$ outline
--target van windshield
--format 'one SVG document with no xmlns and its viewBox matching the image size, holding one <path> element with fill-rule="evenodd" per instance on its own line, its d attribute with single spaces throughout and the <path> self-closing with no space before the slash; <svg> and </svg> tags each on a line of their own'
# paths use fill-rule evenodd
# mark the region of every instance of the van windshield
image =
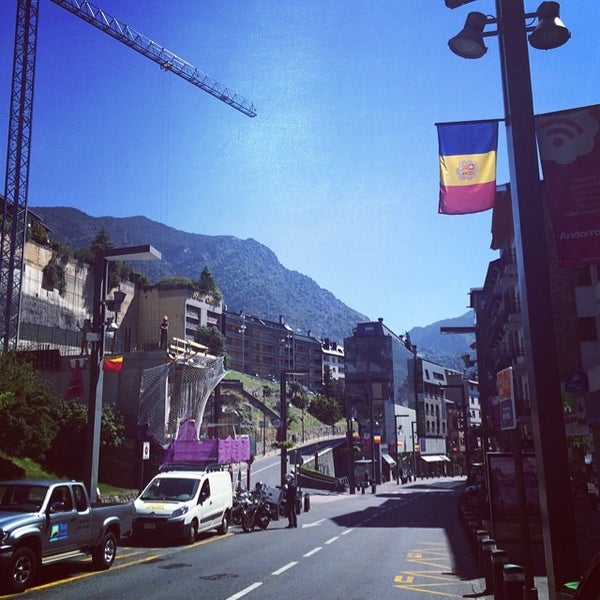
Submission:
<svg viewBox="0 0 600 600">
<path fill-rule="evenodd" d="M 189 500 L 194 497 L 198 489 L 200 481 L 198 480 L 183 478 L 159 478 L 153 480 L 140 496 L 140 500 L 157 500 L 179 502 Z"/>
</svg>

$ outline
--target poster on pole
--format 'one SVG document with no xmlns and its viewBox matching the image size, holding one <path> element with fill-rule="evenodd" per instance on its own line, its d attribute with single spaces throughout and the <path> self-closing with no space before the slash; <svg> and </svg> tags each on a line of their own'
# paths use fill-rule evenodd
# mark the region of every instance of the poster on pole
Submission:
<svg viewBox="0 0 600 600">
<path fill-rule="evenodd" d="M 490 514 L 494 539 L 503 542 L 521 542 L 522 533 L 520 520 L 517 481 L 515 470 L 515 456 L 511 453 L 490 452 L 486 456 L 488 473 Z M 541 513 L 539 501 L 539 489 L 535 459 L 534 453 L 523 453 L 522 458 L 525 501 L 527 509 L 527 518 L 529 525 L 529 536 L 532 541 L 541 541 Z"/>
<path fill-rule="evenodd" d="M 498 404 L 500 415 L 500 429 L 503 430 L 515 429 L 517 425 L 514 390 L 513 370 L 511 366 L 498 372 L 496 377 L 496 381 L 498 396 Z"/>
</svg>

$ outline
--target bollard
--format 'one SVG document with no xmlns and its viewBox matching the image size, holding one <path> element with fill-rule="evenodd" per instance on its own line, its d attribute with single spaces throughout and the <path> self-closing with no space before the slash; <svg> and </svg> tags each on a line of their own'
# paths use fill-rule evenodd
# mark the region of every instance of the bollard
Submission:
<svg viewBox="0 0 600 600">
<path fill-rule="evenodd" d="M 469 542 L 472 548 L 473 550 L 474 548 L 474 533 L 479 527 L 479 523 L 475 520 L 469 520 L 467 525 L 468 529 L 469 537 Z"/>
<path fill-rule="evenodd" d="M 538 592 L 537 588 L 533 587 L 534 588 L 527 588 L 526 585 L 523 589 L 523 600 L 538 600 Z"/>
<path fill-rule="evenodd" d="M 505 564 L 503 570 L 504 594 L 504 600 L 523 600 L 523 596 L 525 580 L 525 570 L 522 566 L 514 564 Z"/>
<path fill-rule="evenodd" d="M 483 565 L 482 561 L 481 548 L 481 542 L 485 539 L 489 537 L 488 531 L 484 529 L 478 529 L 475 534 L 475 551 L 477 563 L 481 566 Z"/>
<path fill-rule="evenodd" d="M 377 493 L 376 492 L 376 484 L 377 483 L 373 482 L 371 484 L 371 489 L 373 494 Z"/>
<path fill-rule="evenodd" d="M 482 539 L 481 544 L 481 551 L 483 570 L 485 581 L 485 589 L 488 594 L 493 593 L 493 582 L 492 571 L 491 554 L 496 548 L 496 541 L 490 537 Z"/>
<path fill-rule="evenodd" d="M 310 495 L 309 493 L 305 493 L 304 496 L 304 512 L 309 512 L 310 508 Z"/>
<path fill-rule="evenodd" d="M 504 566 L 508 561 L 508 553 L 504 550 L 500 549 L 496 549 L 491 552 L 492 576 L 492 587 L 494 596 L 494 600 L 504 600 L 504 587 L 503 572 Z"/>
</svg>

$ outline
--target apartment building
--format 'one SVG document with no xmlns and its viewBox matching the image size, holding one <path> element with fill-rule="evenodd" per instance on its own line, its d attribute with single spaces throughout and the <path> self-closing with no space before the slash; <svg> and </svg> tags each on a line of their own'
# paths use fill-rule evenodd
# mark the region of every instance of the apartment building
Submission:
<svg viewBox="0 0 600 600">
<path fill-rule="evenodd" d="M 499 250 L 499 258 L 489 264 L 483 287 L 470 290 L 471 305 L 475 313 L 476 323 L 477 353 L 481 401 L 484 413 L 484 425 L 495 432 L 495 449 L 504 450 L 511 448 L 508 433 L 500 431 L 500 417 L 496 394 L 496 375 L 504 369 L 512 368 L 516 413 L 523 427 L 525 449 L 532 449 L 531 412 L 531 390 L 528 378 L 515 249 L 510 192 L 506 190 L 497 192 L 492 219 L 492 249 Z M 567 269 L 559 268 L 554 246 L 551 225 L 547 220 L 546 230 L 552 293 L 552 304 L 559 373 L 562 384 L 563 404 L 566 408 L 565 421 L 572 469 L 582 469 L 584 455 L 591 456 L 595 448 L 590 427 L 600 423 L 600 283 L 598 266 Z"/>
<path fill-rule="evenodd" d="M 312 390 L 320 390 L 323 382 L 323 355 L 320 341 L 309 333 L 303 334 L 285 322 L 284 317 L 280 316 L 278 322 L 240 312 L 224 311 L 222 317 L 222 330 L 225 336 L 228 358 L 228 368 L 259 377 L 279 381 L 280 373 L 284 370 L 302 371 L 307 374 L 302 377 L 302 383 Z"/>
<path fill-rule="evenodd" d="M 327 368 L 332 379 L 336 381 L 343 381 L 345 377 L 344 358 L 344 348 L 337 343 L 326 338 L 326 339 L 322 341 L 323 365 L 323 376 L 325 375 L 325 371 Z"/>
</svg>

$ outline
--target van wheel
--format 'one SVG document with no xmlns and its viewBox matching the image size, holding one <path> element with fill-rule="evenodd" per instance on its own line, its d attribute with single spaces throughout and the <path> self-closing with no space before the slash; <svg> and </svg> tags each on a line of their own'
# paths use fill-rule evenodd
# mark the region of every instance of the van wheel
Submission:
<svg viewBox="0 0 600 600">
<path fill-rule="evenodd" d="M 218 528 L 217 531 L 219 535 L 224 535 L 228 532 L 229 526 L 229 515 L 227 511 L 226 510 L 223 516 L 221 524 Z"/>
<path fill-rule="evenodd" d="M 107 532 L 104 537 L 101 544 L 92 549 L 92 561 L 93 567 L 97 570 L 106 570 L 110 568 L 115 560 L 117 549 L 117 540 L 115 535 L 111 532 Z"/>
<path fill-rule="evenodd" d="M 189 530 L 187 538 L 187 543 L 190 544 L 194 543 L 198 534 L 198 524 L 196 520 L 193 520 L 189 527 Z"/>
</svg>

